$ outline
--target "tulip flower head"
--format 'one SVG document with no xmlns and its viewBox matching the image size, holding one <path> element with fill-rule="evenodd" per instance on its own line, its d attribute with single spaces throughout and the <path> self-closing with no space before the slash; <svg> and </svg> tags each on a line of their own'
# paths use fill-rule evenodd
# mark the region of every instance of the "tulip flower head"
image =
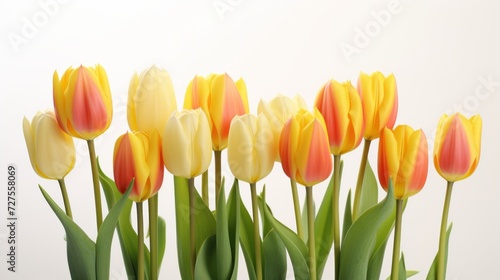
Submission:
<svg viewBox="0 0 500 280">
<path fill-rule="evenodd" d="M 299 109 L 307 109 L 307 105 L 302 97 L 297 95 L 294 99 L 282 95 L 278 95 L 272 99 L 268 102 L 261 100 L 258 106 L 258 114 L 263 114 L 267 119 L 270 125 L 273 132 L 274 138 L 274 147 L 275 151 L 279 151 L 279 142 L 282 129 L 286 121 L 291 118 L 294 113 L 298 112 Z M 280 162 L 279 152 L 276 152 L 275 161 Z"/>
<path fill-rule="evenodd" d="M 233 118 L 238 115 L 243 115 L 249 112 L 246 88 L 244 81 L 241 79 L 234 83 L 230 76 L 226 74 L 220 75 L 213 75 L 208 78 L 210 86 L 210 93 L 208 101 L 208 106 L 210 114 L 210 118 L 212 131 L 212 138 L 213 150 L 220 151 L 226 148 L 230 125 Z"/>
<path fill-rule="evenodd" d="M 196 75 L 193 79 L 188 85 L 186 90 L 183 108 L 186 109 L 196 109 L 201 108 L 206 115 L 208 120 L 210 117 L 210 113 L 208 107 L 208 100 L 210 92 L 209 84 L 208 80 L 201 76 Z M 212 124 L 209 122 L 210 126 Z"/>
<path fill-rule="evenodd" d="M 424 187 L 428 172 L 428 147 L 426 137 L 424 133 L 421 129 L 415 131 L 410 127 L 406 125 L 399 125 L 393 130 L 384 128 L 380 137 L 378 156 L 378 173 L 381 186 L 387 191 L 389 183 L 391 177 L 394 185 L 394 194 L 397 199 L 405 199 L 419 192 Z"/>
<path fill-rule="evenodd" d="M 58 180 L 63 178 L 74 168 L 76 156 L 75 149 L 72 137 L 62 131 L 57 122 L 55 115 L 51 110 L 44 112 L 38 112 L 33 118 L 32 122 L 25 118 L 23 120 L 23 130 L 26 144 L 33 169 L 42 178 Z"/>
<path fill-rule="evenodd" d="M 177 111 L 176 99 L 172 82 L 168 72 L 153 65 L 149 68 L 143 71 L 140 75 L 134 74 L 131 80 L 129 87 L 127 111 L 127 118 L 131 131 L 139 131 L 148 132 L 155 129 L 159 135 L 163 134 L 165 125 L 172 112 Z"/>
<path fill-rule="evenodd" d="M 167 122 L 164 130 L 162 148 L 163 146 L 163 158 L 165 166 L 169 172 L 176 176 L 191 179 L 201 174 L 207 170 L 211 162 L 212 156 L 212 144 L 210 136 L 210 129 L 208 121 L 204 112 L 200 108 L 195 110 L 185 110 L 173 113 Z"/>
<path fill-rule="evenodd" d="M 53 77 L 53 98 L 55 110 L 55 114 L 60 127 L 71 136 L 87 140 L 92 140 L 104 132 L 110 125 L 112 118 L 112 103 L 110 90 L 107 75 L 103 67 L 99 65 L 92 67 L 87 67 L 81 66 L 75 69 L 68 68 L 60 80 L 56 70 Z"/>
<path fill-rule="evenodd" d="M 436 139 L 434 149 L 434 164 L 437 171 L 444 179 L 450 182 L 458 181 L 468 177 L 476 170 L 480 156 L 482 121 L 480 116 L 476 115 L 468 119 L 458 113 L 449 116 L 447 115 L 442 116 L 439 122 L 436 135 Z"/>
<path fill-rule="evenodd" d="M 120 192 L 124 193 L 133 179 L 135 178 L 133 188 L 130 195 L 130 199 L 136 202 L 141 202 L 155 195 L 159 190 L 163 182 L 164 169 L 161 152 L 161 139 L 155 130 L 150 133 L 136 132 L 128 132 L 120 136 L 115 143 L 113 162 L 115 183 Z"/>
<path fill-rule="evenodd" d="M 398 98 L 396 82 L 394 75 L 392 74 L 386 77 L 381 72 L 375 72 L 371 76 L 361 72 L 358 81 L 358 91 L 361 97 L 363 106 L 364 126 L 364 138 L 368 140 L 372 140 L 379 137 L 384 127 L 391 129 L 393 128 L 397 116 L 398 106 Z"/>
<path fill-rule="evenodd" d="M 326 126 L 322 116 L 316 108 L 313 114 L 305 110 L 301 109 L 286 122 L 281 133 L 279 151 L 283 169 L 286 175 L 293 180 L 305 186 L 310 187 L 328 178 L 332 170 L 332 158 L 330 152 Z"/>
<path fill-rule="evenodd" d="M 355 149 L 360 143 L 363 136 L 363 109 L 360 97 L 356 89 L 352 86 L 350 82 L 340 83 L 334 80 L 330 80 L 321 88 L 317 95 L 315 102 L 315 106 L 321 113 L 325 120 L 330 146 L 331 153 L 335 155 L 340 155 Z"/>
<path fill-rule="evenodd" d="M 274 163 L 275 155 L 278 151 L 274 149 L 274 137 L 269 123 L 263 113 L 256 116 L 249 114 L 241 116 L 236 116 L 232 121 L 228 139 L 228 160 L 231 171 L 237 179 L 251 183 L 255 183 L 268 175 L 272 170 Z"/>
</svg>

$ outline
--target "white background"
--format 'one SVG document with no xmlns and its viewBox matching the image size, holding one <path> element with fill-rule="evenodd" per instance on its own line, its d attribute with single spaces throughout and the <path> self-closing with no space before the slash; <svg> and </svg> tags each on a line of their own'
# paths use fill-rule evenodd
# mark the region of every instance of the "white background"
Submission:
<svg viewBox="0 0 500 280">
<path fill-rule="evenodd" d="M 10 162 L 18 166 L 18 184 L 17 273 L 7 272 L 6 186 L 0 190 L 0 279 L 69 279 L 63 229 L 38 189 L 37 184 L 42 184 L 56 201 L 62 205 L 57 183 L 37 177 L 30 165 L 22 133 L 22 118 L 52 107 L 52 76 L 55 69 L 62 73 L 69 66 L 101 64 L 107 71 L 113 96 L 114 116 L 110 129 L 95 141 L 104 171 L 112 175 L 112 148 L 118 135 L 126 132 L 126 99 L 129 80 L 133 73 L 154 64 L 169 71 L 174 83 L 178 106 L 182 106 L 185 88 L 194 75 L 226 72 L 235 79 L 243 77 L 247 83 L 251 112 L 255 113 L 259 99 L 268 100 L 279 92 L 289 96 L 301 94 L 311 108 L 317 90 L 329 79 L 356 81 L 360 71 L 371 73 L 376 70 L 395 74 L 399 91 L 399 113 L 397 121 L 425 130 L 431 146 L 437 123 L 441 114 L 459 111 L 467 115 L 481 114 L 484 121 L 481 159 L 478 169 L 469 179 L 455 183 L 450 218 L 454 225 L 450 241 L 448 279 L 497 279 L 500 246 L 499 189 L 494 179 L 498 172 L 500 150 L 498 146 L 500 110 L 500 32 L 500 1 L 474 1 L 387 0 L 365 1 L 260 1 L 254 0 L 120 1 L 39 0 L 35 1 L 0 1 L 0 29 L 1 153 L 2 182 L 7 182 L 6 167 Z M 419 194 L 411 198 L 404 214 L 402 248 L 406 257 L 407 268 L 422 271 L 413 279 L 424 279 L 437 250 L 439 229 L 445 185 L 430 163 L 426 186 Z M 78 156 L 76 168 L 66 177 L 75 220 L 95 239 L 93 200 L 87 149 L 84 140 L 75 140 Z M 178 279 L 172 177 L 167 174 L 160 195 L 160 215 L 167 219 L 167 251 L 161 271 L 161 279 Z M 293 229 L 294 223 L 289 184 L 277 163 L 272 175 L 264 180 L 268 187 L 268 201 L 277 217 Z M 344 203 L 349 188 L 354 188 L 361 148 L 346 155 L 341 197 Z M 115 237 L 111 265 L 111 279 L 126 279 L 118 244 Z M 392 236 L 386 251 L 382 279 L 389 275 Z M 315 198 L 319 202 L 326 187 L 326 182 L 314 187 Z M 332 279 L 333 261 L 330 256 L 323 279 Z M 374 141 L 369 160 L 375 165 L 378 141 Z M 244 259 L 240 258 L 240 279 L 247 279 Z M 249 208 L 249 189 L 242 183 L 242 195 Z M 226 181 L 233 181 L 229 169 L 224 165 Z M 214 4 L 227 5 L 228 10 L 217 10 Z M 289 266 L 289 278 L 294 274 Z"/>
</svg>

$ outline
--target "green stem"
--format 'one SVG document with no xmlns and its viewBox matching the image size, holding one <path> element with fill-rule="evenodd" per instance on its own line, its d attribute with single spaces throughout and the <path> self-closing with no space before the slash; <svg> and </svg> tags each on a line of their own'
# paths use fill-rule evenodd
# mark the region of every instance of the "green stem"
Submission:
<svg viewBox="0 0 500 280">
<path fill-rule="evenodd" d="M 102 209 L 99 178 L 97 163 L 97 160 L 94 143 L 94 140 L 87 140 L 87 141 L 90 157 L 91 166 L 93 182 L 95 206 L 96 216 L 97 229 L 98 231 L 102 223 Z"/>
<path fill-rule="evenodd" d="M 142 202 L 138 202 L 136 203 L 137 213 L 137 218 L 138 244 L 138 248 L 137 263 L 138 261 L 137 270 L 137 279 L 140 280 L 144 280 L 144 238 L 143 211 L 143 207 Z"/>
<path fill-rule="evenodd" d="M 297 183 L 292 179 L 290 179 L 290 181 L 292 192 L 293 201 L 296 224 L 297 234 L 302 240 L 304 236 L 303 232 L 302 219 L 301 214 L 299 196 L 298 198 Z"/>
<path fill-rule="evenodd" d="M 192 279 L 194 279 L 194 272 L 196 260 L 196 251 L 195 234 L 196 230 L 195 225 L 195 193 L 194 178 L 190 178 L 189 180 L 188 178 L 189 194 L 189 223 L 190 245 L 190 249 L 191 269 Z"/>
<path fill-rule="evenodd" d="M 62 179 L 58 179 L 58 183 L 59 183 L 62 195 L 66 213 L 68 217 L 72 219 L 72 212 L 70 203 L 65 183 L 64 178 Z"/>
<path fill-rule="evenodd" d="M 154 196 L 148 199 L 149 222 L 150 232 L 150 274 L 152 280 L 158 280 L 158 194 L 155 194 Z"/>
<path fill-rule="evenodd" d="M 405 202 L 401 199 L 396 199 L 396 217 L 395 226 L 394 241 L 392 261 L 391 280 L 398 280 L 399 272 L 399 264 L 400 253 L 401 235 L 402 218 L 403 210 L 403 202 Z"/>
<path fill-rule="evenodd" d="M 364 177 L 368 156 L 371 140 L 365 139 L 364 144 L 362 156 L 361 160 L 360 165 L 357 181 L 355 192 L 354 202 L 353 207 L 353 222 L 363 213 L 359 213 L 360 209 L 359 210 L 360 204 L 361 196 Z"/>
<path fill-rule="evenodd" d="M 215 196 L 216 206 L 217 208 L 218 202 L 218 198 L 219 192 L 221 185 L 221 151 L 214 151 L 215 161 L 215 182 L 216 192 Z"/>
<path fill-rule="evenodd" d="M 445 253 L 446 247 L 446 234 L 448 221 L 448 217 L 451 198 L 453 185 L 454 182 L 447 182 L 447 187 L 444 205 L 443 209 L 441 226 L 440 230 L 439 247 L 438 255 L 437 272 L 437 280 L 444 280 L 446 273 Z"/>
<path fill-rule="evenodd" d="M 256 183 L 250 183 L 251 192 L 252 206 L 253 217 L 254 229 L 254 238 L 255 256 L 256 270 L 257 280 L 262 280 L 262 270 L 261 247 L 261 242 L 259 225 L 258 208 L 258 204 L 256 190 Z"/>
<path fill-rule="evenodd" d="M 209 199 L 208 182 L 208 170 L 202 174 L 202 196 L 203 200 L 207 206 L 208 208 L 209 206 Z"/>
<path fill-rule="evenodd" d="M 339 204 L 340 182 L 340 170 L 341 166 L 340 155 L 334 155 L 334 175 L 333 173 L 334 178 L 333 205 L 332 210 L 333 208 L 333 213 L 334 225 L 333 223 L 334 231 L 334 249 L 335 271 L 335 279 L 337 280 L 339 279 L 340 263 L 340 252 L 341 248 L 340 239 Z"/>
<path fill-rule="evenodd" d="M 315 243 L 315 239 L 314 220 L 315 216 L 314 209 L 312 186 L 310 187 L 306 187 L 307 212 L 308 218 L 308 237 L 309 255 L 310 263 L 309 261 L 310 280 L 316 280 L 316 262 Z"/>
</svg>

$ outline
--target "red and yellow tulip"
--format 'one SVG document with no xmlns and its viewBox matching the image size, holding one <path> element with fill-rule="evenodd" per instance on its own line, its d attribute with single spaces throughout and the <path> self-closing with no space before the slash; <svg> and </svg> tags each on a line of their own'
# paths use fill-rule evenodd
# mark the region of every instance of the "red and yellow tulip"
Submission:
<svg viewBox="0 0 500 280">
<path fill-rule="evenodd" d="M 103 67 L 99 65 L 92 67 L 87 67 L 81 66 L 75 69 L 68 68 L 60 80 L 56 70 L 53 77 L 53 98 L 56 116 L 60 127 L 71 136 L 87 140 L 92 140 L 104 132 L 109 126 L 112 119 L 112 100 L 107 75 Z"/>
<path fill-rule="evenodd" d="M 356 89 L 349 82 L 340 83 L 334 80 L 330 80 L 321 88 L 317 95 L 315 102 L 315 106 L 320 112 L 324 118 L 326 124 L 331 153 L 335 155 L 340 155 L 348 152 L 358 147 L 363 137 L 363 109 L 360 97 Z"/>
<path fill-rule="evenodd" d="M 396 82 L 394 75 L 392 74 L 386 77 L 381 72 L 376 72 L 371 75 L 360 73 L 358 81 L 358 91 L 361 97 L 363 106 L 364 126 L 364 138 L 368 140 L 372 140 L 379 137 L 384 127 L 393 128 L 397 116 L 398 106 L 398 96 Z"/>
<path fill-rule="evenodd" d="M 62 131 L 57 122 L 55 115 L 51 110 L 44 112 L 38 112 L 33 118 L 31 124 L 27 118 L 23 118 L 23 130 L 26 144 L 33 169 L 42 178 L 58 180 L 63 178 L 74 168 L 76 156 L 75 149 L 72 137 Z"/>
<path fill-rule="evenodd" d="M 139 131 L 148 132 L 154 129 L 161 136 L 164 130 L 165 125 L 172 112 L 177 111 L 176 99 L 172 82 L 168 72 L 153 65 L 149 68 L 143 71 L 140 75 L 134 74 L 130 82 L 129 88 L 127 110 L 127 118 L 129 126 L 132 131 Z"/>
<path fill-rule="evenodd" d="M 332 159 L 329 147 L 328 135 L 323 117 L 316 108 L 313 114 L 305 110 L 301 109 L 286 122 L 281 133 L 279 151 L 283 169 L 286 175 L 295 181 L 305 186 L 310 187 L 328 178 L 332 170 Z"/>
<path fill-rule="evenodd" d="M 183 107 L 185 109 L 196 109 L 201 108 L 207 117 L 207 119 L 210 118 L 210 113 L 208 107 L 208 101 L 210 93 L 209 81 L 202 76 L 196 75 L 190 82 L 186 90 Z"/>
<path fill-rule="evenodd" d="M 443 178 L 450 182 L 458 181 L 469 177 L 476 169 L 480 158 L 481 140 L 482 120 L 480 116 L 476 115 L 468 119 L 458 113 L 451 115 L 443 115 L 439 122 L 437 130 L 434 148 L 434 164 L 437 171 Z"/>
<path fill-rule="evenodd" d="M 141 202 L 155 195 L 159 190 L 162 184 L 164 172 L 164 167 L 162 159 L 161 144 L 160 136 L 154 130 L 150 133 L 136 132 L 128 132 L 119 137 L 115 144 L 113 162 L 115 183 L 118 189 L 121 193 L 125 192 L 133 178 L 135 178 L 133 188 L 130 195 L 130 199 L 136 202 Z"/>
<path fill-rule="evenodd" d="M 404 125 L 399 125 L 393 130 L 384 128 L 380 137 L 378 156 L 378 175 L 381 186 L 387 191 L 389 183 L 391 177 L 394 185 L 394 194 L 397 199 L 405 199 L 419 192 L 424 187 L 428 172 L 428 148 L 426 136 L 421 129 L 414 131 L 410 126 Z"/>
</svg>

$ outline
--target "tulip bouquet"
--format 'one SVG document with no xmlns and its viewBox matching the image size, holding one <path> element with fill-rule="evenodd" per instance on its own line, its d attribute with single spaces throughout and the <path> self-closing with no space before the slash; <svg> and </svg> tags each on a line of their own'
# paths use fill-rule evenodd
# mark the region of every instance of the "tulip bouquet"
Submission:
<svg viewBox="0 0 500 280">
<path fill-rule="evenodd" d="M 132 77 L 129 88 L 127 115 L 130 130 L 117 138 L 113 155 L 113 180 L 100 169 L 93 141 L 109 127 L 112 116 L 112 101 L 107 75 L 103 67 L 68 68 L 61 78 L 54 73 L 54 111 L 38 112 L 31 122 L 25 118 L 23 122 L 24 136 L 33 168 L 42 178 L 58 180 L 65 210 L 61 209 L 40 185 L 40 190 L 66 231 L 68 263 L 72 279 L 108 279 L 112 237 L 116 229 L 120 244 L 124 263 L 129 279 L 158 279 L 165 248 L 166 222 L 158 213 L 158 194 L 163 184 L 164 167 L 174 176 L 175 206 L 178 264 L 182 279 L 237 279 L 240 249 L 243 254 L 249 279 L 286 279 L 288 255 L 296 279 L 321 279 L 328 256 L 333 255 L 335 279 L 379 279 L 386 246 L 394 229 L 391 279 L 405 279 L 417 273 L 407 269 L 401 249 L 402 217 L 408 198 L 416 194 L 424 187 L 428 172 L 428 143 L 424 132 L 403 124 L 395 126 L 398 108 L 398 94 L 394 75 L 385 76 L 378 72 L 368 75 L 361 72 L 356 88 L 349 82 L 328 81 L 319 90 L 312 110 L 308 109 L 302 96 L 291 98 L 279 95 L 268 102 L 261 100 L 256 114 L 249 113 L 246 84 L 242 79 L 235 81 L 227 74 L 194 77 L 187 87 L 182 110 L 178 111 L 172 81 L 166 71 L 153 66 Z M 436 170 L 447 182 L 447 186 L 437 253 L 426 279 L 445 279 L 449 236 L 451 229 L 447 221 L 454 182 L 470 177 L 479 162 L 482 121 L 480 116 L 466 117 L 457 113 L 440 118 L 434 145 L 433 159 Z M 64 179 L 75 165 L 74 137 L 87 140 L 93 180 L 97 234 L 95 242 L 74 221 Z M 265 185 L 259 195 L 256 189 L 272 171 L 278 161 L 289 180 L 295 228 L 279 221 L 266 201 Z M 339 207 L 343 162 L 341 156 L 359 147 L 362 141 L 363 147 L 356 187 L 346 198 L 344 216 L 341 224 Z M 377 174 L 380 185 L 386 192 L 385 199 L 378 201 L 378 182 L 368 159 L 371 143 L 378 139 Z M 222 153 L 226 148 L 228 165 L 235 178 L 226 199 L 225 180 L 221 175 Z M 314 187 L 331 178 L 317 210 L 313 193 Z M 244 182 L 249 183 L 251 203 L 249 212 L 239 194 Z M 214 155 L 215 198 L 209 197 L 209 169 Z M 144 201 L 147 205 L 149 245 L 145 243 Z M 304 185 L 306 197 L 302 211 L 297 186 Z M 104 218 L 102 212 L 101 191 L 105 195 L 108 211 Z M 135 202 L 137 226 L 131 223 L 133 202 Z M 197 188 L 196 177 L 202 177 Z M 210 209 L 211 198 L 216 208 Z"/>
</svg>

